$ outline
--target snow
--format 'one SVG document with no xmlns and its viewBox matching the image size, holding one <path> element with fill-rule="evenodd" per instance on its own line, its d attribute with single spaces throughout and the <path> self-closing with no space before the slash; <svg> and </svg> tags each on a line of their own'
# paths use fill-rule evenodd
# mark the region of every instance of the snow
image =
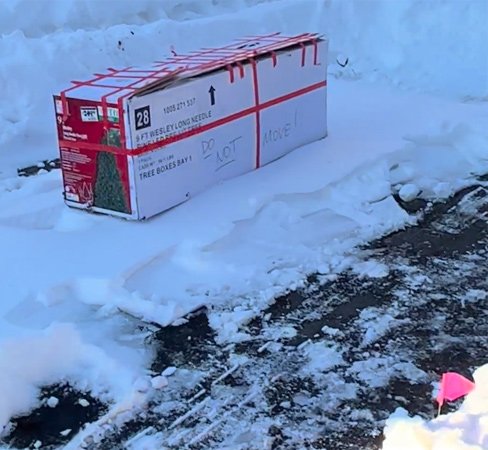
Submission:
<svg viewBox="0 0 488 450">
<path fill-rule="evenodd" d="M 55 408 L 59 403 L 59 399 L 55 397 L 51 397 L 46 401 L 47 405 L 51 408 Z"/>
<path fill-rule="evenodd" d="M 159 441 L 160 433 L 156 433 L 149 436 L 144 436 L 146 435 L 139 436 L 135 439 L 131 439 L 127 448 L 130 450 L 152 450 L 159 447 Z"/>
<path fill-rule="evenodd" d="M 1 343 L 0 362 L 0 396 L 2 400 L 0 411 L 0 423 L 3 427 L 12 415 L 21 413 L 33 406 L 37 403 L 37 387 L 43 384 L 50 384 L 64 380 L 73 380 L 73 384 L 81 389 L 90 389 L 102 398 L 106 398 L 106 390 L 109 386 L 115 395 L 122 396 L 130 385 L 133 374 L 129 366 L 122 366 L 99 347 L 84 343 L 74 324 L 52 324 L 44 330 L 30 336 L 5 339 Z M 49 406 L 56 407 L 54 399 L 50 399 Z M 113 379 L 113 374 L 117 374 L 117 383 Z"/>
<path fill-rule="evenodd" d="M 353 272 L 361 277 L 377 278 L 381 278 L 385 277 L 389 274 L 389 270 L 387 266 L 372 259 L 367 261 L 361 261 L 353 264 L 351 268 Z"/>
<path fill-rule="evenodd" d="M 408 202 L 413 200 L 418 197 L 421 191 L 420 191 L 419 187 L 414 184 L 405 184 L 400 188 L 399 193 L 399 195 L 402 200 Z"/>
<path fill-rule="evenodd" d="M 88 407 L 90 404 L 87 400 L 82 398 L 78 400 L 78 404 L 84 408 Z"/>
<path fill-rule="evenodd" d="M 177 368 L 172 366 L 168 367 L 160 374 L 163 376 L 168 377 L 174 375 L 177 370 Z"/>
<path fill-rule="evenodd" d="M 141 377 L 136 380 L 134 384 L 134 388 L 137 392 L 144 393 L 148 392 L 151 386 L 152 382 L 153 381 L 147 378 L 149 377 Z"/>
<path fill-rule="evenodd" d="M 362 348 L 375 342 L 383 336 L 389 331 L 395 327 L 400 325 L 407 321 L 406 319 L 397 319 L 394 315 L 398 314 L 393 306 L 391 313 L 383 314 L 383 316 L 378 308 L 370 307 L 372 308 L 367 308 L 361 311 L 357 324 L 358 325 L 365 330 L 361 344 Z"/>
<path fill-rule="evenodd" d="M 426 374 L 411 363 L 395 363 L 393 358 L 389 357 L 377 357 L 366 353 L 364 361 L 358 361 L 353 364 L 348 371 L 354 374 L 369 387 L 373 388 L 377 388 L 388 385 L 389 380 L 395 375 L 413 382 L 416 381 L 421 381 L 426 378 Z"/>
<path fill-rule="evenodd" d="M 204 304 L 210 308 L 209 321 L 223 343 L 249 339 L 239 328 L 273 302 L 277 294 L 301 285 L 307 274 L 318 270 L 326 277 L 350 268 L 362 276 L 383 277 L 389 273 L 386 266 L 357 260 L 353 248 L 373 238 L 415 222 L 392 198 L 396 192 L 407 202 L 418 196 L 435 202 L 474 182 L 475 176 L 488 171 L 488 57 L 483 47 L 488 38 L 488 3 L 483 0 L 464 2 L 434 0 L 436 8 L 424 2 L 397 1 L 244 0 L 120 1 L 114 11 L 110 1 L 68 0 L 62 2 L 33 2 L 26 0 L 10 0 L 0 3 L 0 84 L 3 88 L 0 115 L 0 268 L 3 280 L 0 293 L 0 432 L 12 417 L 36 406 L 39 386 L 64 380 L 111 403 L 110 418 L 139 405 L 150 390 L 163 385 L 168 372 L 151 379 L 145 371 L 151 356 L 144 343 L 147 331 L 138 331 L 135 318 L 165 326 Z M 329 92 L 329 138 L 300 149 L 262 169 L 214 187 L 185 204 L 147 222 L 131 223 L 71 210 L 62 204 L 60 171 L 19 179 L 15 169 L 57 156 L 52 96 L 71 81 L 111 66 L 146 64 L 168 54 L 173 46 L 179 51 L 223 44 L 236 37 L 278 30 L 288 33 L 326 31 L 331 41 Z M 390 366 L 387 360 L 371 357 L 351 369 L 364 374 L 363 381 L 373 386 L 385 385 L 394 372 L 419 380 L 424 375 L 414 366 Z M 360 316 L 364 343 L 374 342 L 398 322 L 393 313 L 382 317 Z M 310 370 L 316 372 L 341 363 L 340 349 L 319 347 L 309 346 Z M 385 449 L 399 448 L 391 444 L 411 423 L 396 416 L 388 422 Z M 440 425 L 411 419 L 431 441 L 440 433 Z M 486 420 L 479 412 L 477 417 L 463 416 L 467 421 Z M 140 437 L 150 449 L 153 437 Z M 293 329 L 285 329 L 281 336 L 293 336 Z M 484 296 L 472 293 L 469 301 Z M 324 329 L 331 336 L 340 331 Z"/>
<path fill-rule="evenodd" d="M 321 330 L 323 333 L 332 337 L 339 336 L 342 334 L 340 330 L 336 328 L 334 328 L 327 326 L 325 326 L 321 328 Z"/>
<path fill-rule="evenodd" d="M 167 376 L 156 376 L 151 379 L 151 384 L 154 390 L 155 389 L 162 389 L 167 386 L 168 386 L 168 379 L 165 377 Z"/>
<path fill-rule="evenodd" d="M 425 420 L 419 417 L 409 417 L 407 412 L 400 408 L 391 415 L 386 424 L 383 450 L 428 450 L 432 449 L 453 450 L 482 450 L 488 448 L 488 365 L 484 365 L 475 371 L 473 375 L 476 386 L 474 390 L 467 396 L 459 409 L 453 413 L 443 414 L 430 421 Z"/>
<path fill-rule="evenodd" d="M 307 346 L 305 351 L 310 361 L 305 369 L 314 375 L 318 372 L 327 371 L 334 367 L 344 363 L 340 350 L 332 343 L 322 342 L 318 342 Z"/>
<path fill-rule="evenodd" d="M 334 68 L 340 76 L 351 78 L 363 77 L 373 81 L 386 81 L 399 87 L 432 92 L 440 95 L 455 96 L 468 100 L 486 99 L 488 94 L 488 56 L 479 45 L 488 41 L 488 29 L 485 25 L 488 15 L 488 3 L 483 0 L 460 1 L 454 0 L 434 0 L 430 1 L 394 0 L 369 1 L 357 0 L 339 1 L 331 0 L 325 16 L 327 32 L 336 42 L 333 46 L 342 63 L 346 57 L 350 61 L 344 69 L 338 65 Z"/>
</svg>

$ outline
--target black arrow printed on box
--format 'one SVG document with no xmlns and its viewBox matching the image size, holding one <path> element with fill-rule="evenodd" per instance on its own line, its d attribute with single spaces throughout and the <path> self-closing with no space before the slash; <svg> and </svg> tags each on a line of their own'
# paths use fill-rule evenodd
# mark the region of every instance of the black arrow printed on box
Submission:
<svg viewBox="0 0 488 450">
<path fill-rule="evenodd" d="M 211 106 L 215 105 L 215 93 L 216 89 L 211 85 L 208 92 L 209 92 L 210 96 L 210 100 Z"/>
</svg>

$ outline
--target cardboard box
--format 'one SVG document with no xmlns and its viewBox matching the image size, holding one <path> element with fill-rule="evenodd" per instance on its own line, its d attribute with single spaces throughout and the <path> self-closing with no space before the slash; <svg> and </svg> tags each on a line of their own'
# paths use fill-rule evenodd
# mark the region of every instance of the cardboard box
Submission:
<svg viewBox="0 0 488 450">
<path fill-rule="evenodd" d="M 327 41 L 313 33 L 289 37 L 277 34 L 242 39 L 222 48 L 206 49 L 186 55 L 177 55 L 144 68 L 111 69 L 85 82 L 73 82 L 73 86 L 54 97 L 65 199 L 67 205 L 132 219 L 145 219 L 173 207 L 208 187 L 226 179 L 240 175 L 269 163 L 296 148 L 327 136 L 326 103 Z"/>
</svg>

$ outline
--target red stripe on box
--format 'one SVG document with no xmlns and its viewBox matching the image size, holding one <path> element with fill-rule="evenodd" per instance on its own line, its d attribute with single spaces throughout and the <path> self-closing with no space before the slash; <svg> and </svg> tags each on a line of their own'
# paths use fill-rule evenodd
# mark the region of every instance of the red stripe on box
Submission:
<svg viewBox="0 0 488 450">
<path fill-rule="evenodd" d="M 135 156 L 158 149 L 173 143 L 218 127 L 252 114 L 255 114 L 263 110 L 276 105 L 327 86 L 326 80 L 325 80 L 298 90 L 297 90 L 255 106 L 250 107 L 228 116 L 204 125 L 200 127 L 157 142 L 145 145 L 133 150 L 120 148 L 99 144 L 95 144 L 84 142 L 75 142 L 67 140 L 60 140 L 59 143 L 60 148 L 75 148 L 109 152 Z"/>
<path fill-rule="evenodd" d="M 313 91 L 327 86 L 327 81 L 325 80 L 320 82 L 319 82 L 301 89 L 292 92 L 276 98 L 263 103 L 260 106 L 260 110 L 268 108 L 275 105 L 297 97 L 311 92 Z"/>
<path fill-rule="evenodd" d="M 258 168 L 260 167 L 261 150 L 260 141 L 261 143 L 260 114 L 260 110 L 259 91 L 259 87 L 257 67 L 257 62 L 252 58 L 251 63 L 253 78 L 253 86 L 255 99 L 256 115 L 256 150 L 256 156 L 255 167 Z"/>
<path fill-rule="evenodd" d="M 301 51 L 302 49 L 301 58 L 301 66 L 303 67 L 305 66 L 306 58 L 306 47 L 304 43 L 300 43 Z"/>
<path fill-rule="evenodd" d="M 126 135 L 125 124 L 124 111 L 123 98 L 119 98 L 118 101 L 117 106 L 119 117 L 118 124 L 119 122 L 120 136 L 121 145 L 124 149 L 126 146 Z"/>
<path fill-rule="evenodd" d="M 181 72 L 186 72 L 190 74 L 193 72 L 203 73 L 230 64 L 287 47 L 297 44 L 304 45 L 304 41 L 311 42 L 319 36 L 316 34 L 306 33 L 291 37 L 287 36 L 283 36 L 279 33 L 272 33 L 272 34 L 261 36 L 249 36 L 243 39 L 240 39 L 225 47 L 209 49 L 203 49 L 199 52 L 188 55 L 180 55 L 176 57 L 168 59 L 160 64 L 162 66 L 152 71 L 142 70 L 149 75 L 143 76 L 139 76 L 139 81 L 128 86 L 129 88 L 146 79 L 156 77 L 161 78 L 172 75 L 173 76 Z M 81 82 L 73 82 L 73 86 L 61 92 L 61 99 L 65 107 L 66 93 L 81 86 L 94 86 L 94 83 L 103 80 L 109 80 L 122 72 L 134 70 L 133 65 L 122 69 L 117 69 L 109 68 L 110 74 L 99 74 L 93 79 Z M 209 54 L 219 55 L 222 51 L 228 55 L 211 61 L 202 63 L 194 61 L 203 55 L 207 56 Z M 255 41 L 261 41 L 267 44 L 256 49 L 251 52 L 246 51 L 247 44 L 255 44 Z M 118 93 L 122 90 L 119 86 L 104 85 L 108 88 L 113 88 L 112 92 L 106 94 L 105 99 Z M 174 69 L 169 69 L 164 66 L 186 62 L 187 67 L 178 67 Z"/>
<path fill-rule="evenodd" d="M 229 73 L 229 79 L 230 83 L 234 83 L 234 70 L 232 65 L 230 64 L 226 66 L 226 68 Z"/>
</svg>

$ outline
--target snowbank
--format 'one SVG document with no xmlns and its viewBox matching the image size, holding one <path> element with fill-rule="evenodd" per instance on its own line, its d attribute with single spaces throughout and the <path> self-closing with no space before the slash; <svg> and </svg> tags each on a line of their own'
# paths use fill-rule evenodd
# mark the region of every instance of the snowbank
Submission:
<svg viewBox="0 0 488 450">
<path fill-rule="evenodd" d="M 54 1 L 20 0 L 10 0 L 0 3 L 0 31 L 5 34 L 20 30 L 26 37 L 39 37 L 59 31 L 74 31 L 82 29 L 89 30 L 105 29 L 116 24 L 141 25 L 163 19 L 182 21 L 214 16 L 219 14 L 233 12 L 270 0 L 216 0 L 204 2 L 197 0 L 165 0 L 161 2 L 150 0 L 118 0 L 115 7 L 113 0 L 63 0 L 62 3 Z"/>
<path fill-rule="evenodd" d="M 333 274 L 353 265 L 359 273 L 381 274 L 381 268 L 362 267 L 354 257 L 354 245 L 410 223 L 412 219 L 392 200 L 395 192 L 438 200 L 475 181 L 475 175 L 488 171 L 488 114 L 482 100 L 487 95 L 485 55 L 487 4 L 484 0 L 419 2 L 405 1 L 278 0 L 265 2 L 246 0 L 202 2 L 198 0 L 118 2 L 115 11 L 107 15 L 108 1 L 93 1 L 33 2 L 13 0 L 0 3 L 0 85 L 3 89 L 0 116 L 0 269 L 3 279 L 0 296 L 0 399 L 0 429 L 14 415 L 35 405 L 38 386 L 65 379 L 117 401 L 134 391 L 148 356 L 142 335 L 136 335 L 136 325 L 120 311 L 164 325 L 203 304 L 211 306 L 210 321 L 223 341 L 244 338 L 238 328 L 272 302 L 275 295 L 297 285 L 311 271 Z M 204 46 L 215 46 L 239 36 L 278 30 L 288 33 L 326 31 L 331 39 L 332 61 L 329 89 L 330 136 L 326 140 L 309 145 L 258 171 L 219 185 L 161 216 L 144 223 L 130 223 L 70 210 L 61 203 L 61 177 L 58 171 L 24 180 L 14 176 L 17 167 L 57 155 L 51 95 L 72 80 L 111 66 L 143 64 L 167 55 L 173 45 L 178 53 Z M 356 81 L 359 77 L 442 94 L 444 98 Z M 342 69 L 334 60 L 344 63 L 346 57 L 350 62 Z M 459 103 L 459 95 L 474 101 Z"/>
<path fill-rule="evenodd" d="M 0 348 L 0 415 L 0 434 L 12 416 L 26 412 L 38 402 L 39 387 L 64 381 L 83 390 L 89 390 L 107 401 L 122 397 L 132 385 L 137 374 L 137 369 L 135 373 L 128 364 L 121 365 L 110 355 L 97 346 L 86 344 L 73 324 L 54 324 L 40 333 L 20 339 L 9 339 L 2 341 Z"/>
<path fill-rule="evenodd" d="M 488 39 L 488 3 L 483 0 L 464 2 L 442 0 L 426 1 L 396 0 L 363 1 L 321 0 L 223 0 L 208 2 L 193 0 L 156 2 L 148 0 L 119 2 L 116 9 L 109 0 L 94 2 L 87 0 L 67 0 L 61 8 L 59 2 L 40 2 L 25 0 L 10 0 L 0 4 L 0 82 L 3 88 L 0 115 L 0 178 L 12 173 L 17 166 L 57 156 L 51 95 L 66 87 L 70 80 L 86 78 L 89 74 L 110 67 L 144 64 L 165 57 L 173 46 L 179 53 L 204 46 L 216 46 L 243 35 L 279 31 L 290 33 L 316 31 L 328 33 L 331 43 L 330 71 L 338 77 L 380 80 L 404 87 L 472 100 L 485 100 L 488 95 L 488 58 L 484 46 Z M 348 64 L 343 69 L 337 62 L 344 64 L 347 58 Z M 256 5 L 246 10 L 242 7 Z"/>
<path fill-rule="evenodd" d="M 448 414 L 444 414 L 430 421 L 426 421 L 419 417 L 409 418 L 407 412 L 400 408 L 387 420 L 385 431 L 385 439 L 382 450 L 481 450 L 488 448 L 488 364 L 476 370 L 473 376 L 476 384 L 475 390 L 467 396 L 464 402 L 458 411 Z"/>
<path fill-rule="evenodd" d="M 488 2 L 481 0 L 458 1 L 454 0 L 377 0 L 373 1 L 355 0 L 327 2 L 326 28 L 331 40 L 332 49 L 338 53 L 338 59 L 342 64 L 348 57 L 349 63 L 343 70 L 336 66 L 334 70 L 340 75 L 352 78 L 365 77 L 371 80 L 386 80 L 394 85 L 472 100 L 488 100 L 488 55 L 485 48 L 488 37 Z"/>
</svg>

